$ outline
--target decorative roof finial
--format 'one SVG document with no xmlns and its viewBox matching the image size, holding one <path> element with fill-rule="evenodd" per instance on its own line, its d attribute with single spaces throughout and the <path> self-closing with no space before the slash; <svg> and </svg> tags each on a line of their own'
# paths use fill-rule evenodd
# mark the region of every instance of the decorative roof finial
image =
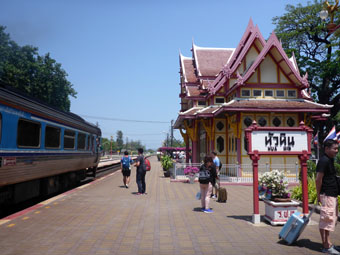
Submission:
<svg viewBox="0 0 340 255">
<path fill-rule="evenodd" d="M 216 89 L 213 85 L 213 82 L 210 82 L 208 79 L 207 83 L 208 81 L 208 87 L 207 85 L 208 92 L 212 95 L 214 95 L 216 93 Z"/>
<path fill-rule="evenodd" d="M 242 85 L 244 82 L 244 78 L 240 75 L 239 71 L 237 71 L 237 84 Z"/>
<path fill-rule="evenodd" d="M 303 84 L 305 88 L 309 88 L 308 76 L 308 72 L 306 72 L 306 73 L 302 78 L 302 84 Z"/>
<path fill-rule="evenodd" d="M 226 76 L 227 79 L 230 79 L 231 75 L 231 70 L 229 66 L 227 65 L 225 65 L 222 69 L 222 73 L 225 77 Z"/>
</svg>

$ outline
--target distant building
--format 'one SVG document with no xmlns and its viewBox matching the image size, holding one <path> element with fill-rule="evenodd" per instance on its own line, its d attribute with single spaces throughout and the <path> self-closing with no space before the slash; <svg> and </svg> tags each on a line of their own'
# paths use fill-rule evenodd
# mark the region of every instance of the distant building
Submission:
<svg viewBox="0 0 340 255">
<path fill-rule="evenodd" d="M 215 149 L 222 163 L 235 164 L 252 164 L 245 149 L 244 131 L 255 119 L 259 126 L 286 127 L 298 126 L 300 121 L 304 121 L 308 125 L 317 120 L 325 120 L 325 116 L 332 106 L 319 104 L 313 101 L 309 93 L 309 84 L 307 80 L 307 74 L 301 77 L 294 55 L 289 59 L 285 53 L 280 42 L 273 32 L 266 42 L 258 28 L 250 20 L 245 32 L 236 49 L 224 48 L 205 48 L 192 45 L 192 57 L 185 57 L 180 53 L 180 88 L 181 108 L 174 127 L 179 129 L 187 145 L 192 151 L 192 162 L 201 162 L 204 156 Z M 295 164 L 298 160 L 297 156 L 262 156 L 259 164 Z"/>
</svg>

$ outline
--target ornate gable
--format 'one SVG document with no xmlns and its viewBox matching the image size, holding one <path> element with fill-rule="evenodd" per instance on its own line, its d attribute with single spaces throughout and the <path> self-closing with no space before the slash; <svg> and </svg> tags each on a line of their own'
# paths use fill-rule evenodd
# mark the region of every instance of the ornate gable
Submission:
<svg viewBox="0 0 340 255">
<path fill-rule="evenodd" d="M 287 83 L 292 84 L 296 86 L 301 89 L 309 87 L 307 79 L 307 75 L 301 77 L 294 63 L 294 59 L 290 60 L 284 51 L 279 41 L 274 32 L 273 32 L 267 42 L 263 49 L 257 57 L 254 63 L 245 74 L 238 78 L 237 85 L 243 85 L 247 82 L 257 80 L 253 76 L 256 71 L 261 70 L 260 76 L 258 76 L 257 83 L 272 83 L 270 84 Z"/>
<path fill-rule="evenodd" d="M 252 20 L 250 19 L 246 30 L 242 38 L 228 63 L 221 71 L 218 76 L 212 84 L 211 89 L 212 95 L 218 92 L 224 85 L 229 80 L 229 87 L 232 87 L 236 82 L 238 78 L 237 73 L 244 75 L 253 63 L 261 50 L 262 50 L 266 42 L 263 37 L 259 30 L 258 26 L 254 26 Z"/>
</svg>

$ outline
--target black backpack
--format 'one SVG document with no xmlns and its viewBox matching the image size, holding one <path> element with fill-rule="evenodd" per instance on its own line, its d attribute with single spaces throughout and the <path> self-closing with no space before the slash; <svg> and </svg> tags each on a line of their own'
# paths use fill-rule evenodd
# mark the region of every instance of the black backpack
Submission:
<svg viewBox="0 0 340 255">
<path fill-rule="evenodd" d="M 210 170 L 204 167 L 203 169 L 200 169 L 199 174 L 199 182 L 208 183 L 210 181 L 211 177 L 211 172 L 209 171 Z"/>
</svg>

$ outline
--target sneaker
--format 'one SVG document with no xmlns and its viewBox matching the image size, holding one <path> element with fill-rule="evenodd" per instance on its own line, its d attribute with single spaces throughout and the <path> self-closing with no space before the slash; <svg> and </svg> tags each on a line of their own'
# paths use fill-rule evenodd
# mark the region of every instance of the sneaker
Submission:
<svg viewBox="0 0 340 255">
<path fill-rule="evenodd" d="M 340 253 L 340 252 L 335 249 L 334 245 L 331 246 L 331 247 L 327 249 L 328 248 L 323 248 L 322 251 L 324 253 L 336 255 L 339 255 Z"/>
<path fill-rule="evenodd" d="M 129 188 L 127 183 L 125 186 L 127 189 Z"/>
<path fill-rule="evenodd" d="M 213 210 L 209 209 L 206 209 L 202 212 L 209 213 L 213 213 Z"/>
<path fill-rule="evenodd" d="M 216 195 L 213 195 L 212 198 L 215 199 L 217 198 Z"/>
</svg>

